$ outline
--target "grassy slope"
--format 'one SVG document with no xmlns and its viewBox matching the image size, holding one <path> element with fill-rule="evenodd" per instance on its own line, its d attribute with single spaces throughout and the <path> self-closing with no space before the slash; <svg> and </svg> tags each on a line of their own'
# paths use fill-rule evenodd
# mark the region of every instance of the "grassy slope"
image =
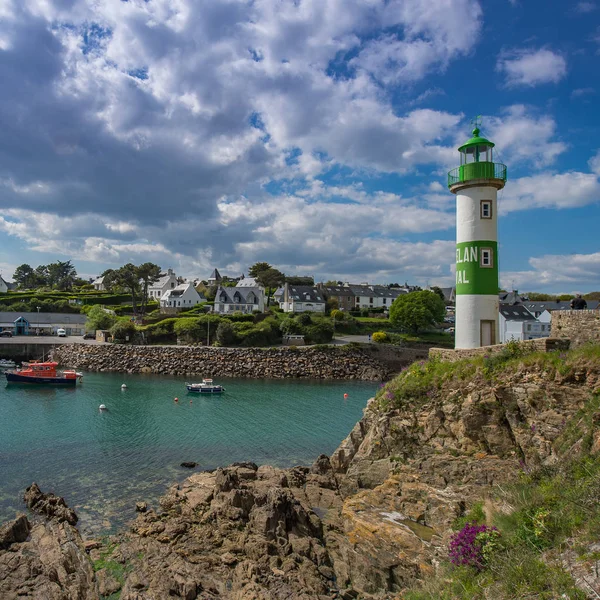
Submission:
<svg viewBox="0 0 600 600">
<path fill-rule="evenodd" d="M 593 440 L 600 439 L 600 394 L 596 393 L 579 413 L 567 423 L 562 434 L 554 443 L 555 451 L 563 457 L 557 464 L 531 472 L 525 466 L 517 481 L 510 486 L 496 489 L 493 505 L 506 510 L 484 512 L 481 505 L 474 505 L 468 517 L 454 524 L 457 531 L 468 521 L 497 526 L 501 534 L 500 542 L 492 552 L 485 568 L 479 571 L 469 567 L 454 567 L 449 561 L 442 565 L 437 577 L 401 595 L 406 600 L 488 599 L 492 600 L 569 598 L 573 599 L 600 598 L 600 591 L 586 593 L 577 587 L 571 575 L 561 567 L 560 555 L 568 551 L 583 563 L 600 559 L 590 548 L 600 535 L 600 460 Z M 519 344 L 511 344 L 503 354 L 497 356 L 453 363 L 431 361 L 416 363 L 380 391 L 378 397 L 382 409 L 425 403 L 445 382 L 470 380 L 479 377 L 500 383 L 509 372 L 530 367 L 542 368 L 551 378 L 555 372 L 565 377 L 588 364 L 600 365 L 600 346 L 588 346 L 566 353 L 524 353 Z M 588 584 L 580 582 L 580 587 L 586 588 Z"/>
</svg>

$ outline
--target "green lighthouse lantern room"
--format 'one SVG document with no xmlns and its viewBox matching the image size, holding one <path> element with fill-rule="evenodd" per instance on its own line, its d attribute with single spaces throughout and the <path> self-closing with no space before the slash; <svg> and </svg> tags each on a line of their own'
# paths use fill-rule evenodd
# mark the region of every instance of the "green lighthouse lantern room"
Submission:
<svg viewBox="0 0 600 600">
<path fill-rule="evenodd" d="M 448 187 L 451 188 L 455 185 L 468 182 L 472 180 L 487 179 L 496 179 L 506 182 L 506 165 L 493 162 L 493 149 L 495 144 L 487 139 L 480 136 L 480 131 L 478 127 L 474 127 L 472 134 L 474 136 L 458 148 L 460 155 L 460 166 L 452 170 L 448 174 Z"/>
</svg>

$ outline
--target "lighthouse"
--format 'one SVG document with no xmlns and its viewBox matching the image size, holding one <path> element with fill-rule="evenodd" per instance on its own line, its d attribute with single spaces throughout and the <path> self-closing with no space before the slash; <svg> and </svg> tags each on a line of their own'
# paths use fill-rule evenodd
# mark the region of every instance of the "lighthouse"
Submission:
<svg viewBox="0 0 600 600">
<path fill-rule="evenodd" d="M 477 348 L 498 343 L 499 301 L 498 288 L 497 192 L 504 187 L 506 180 L 506 166 L 493 160 L 494 143 L 481 136 L 476 119 L 471 139 L 458 148 L 460 156 L 460 166 L 448 172 L 448 186 L 451 192 L 456 195 L 457 236 L 456 251 L 456 288 L 455 349 Z"/>
</svg>

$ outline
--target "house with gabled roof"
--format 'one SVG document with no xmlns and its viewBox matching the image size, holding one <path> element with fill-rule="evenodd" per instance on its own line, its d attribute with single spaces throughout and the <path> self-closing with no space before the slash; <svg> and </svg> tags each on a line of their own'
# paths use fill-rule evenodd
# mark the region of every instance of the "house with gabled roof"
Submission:
<svg viewBox="0 0 600 600">
<path fill-rule="evenodd" d="M 264 312 L 265 296 L 264 289 L 260 287 L 233 287 L 219 286 L 215 296 L 213 313 L 224 314 L 236 312 L 241 312 L 245 314 L 250 314 L 256 311 Z"/>
<path fill-rule="evenodd" d="M 350 284 L 349 288 L 352 292 L 355 298 L 355 308 L 380 308 L 389 309 L 394 300 L 401 295 L 408 293 L 408 290 L 404 288 L 388 288 L 384 286 L 363 284 L 359 285 Z"/>
<path fill-rule="evenodd" d="M 317 286 L 299 286 L 286 283 L 283 289 L 283 296 L 280 305 L 281 309 L 285 312 L 297 313 L 306 312 L 314 312 L 325 313 L 326 305 L 326 299 L 322 291 Z"/>
<path fill-rule="evenodd" d="M 161 312 L 177 312 L 182 310 L 191 308 L 202 302 L 206 301 L 205 297 L 199 294 L 192 283 L 183 283 L 172 289 L 167 290 L 160 299 L 160 306 Z"/>
<path fill-rule="evenodd" d="M 499 306 L 499 343 L 505 343 L 511 340 L 521 341 L 540 338 L 549 337 L 550 333 L 550 324 L 540 322 L 523 304 L 507 304 L 501 303 Z"/>
<path fill-rule="evenodd" d="M 104 283 L 104 276 L 101 276 L 97 278 L 91 283 L 96 291 L 105 291 L 106 287 Z"/>
<path fill-rule="evenodd" d="M 161 274 L 160 278 L 148 288 L 148 293 L 149 299 L 160 301 L 166 292 L 175 288 L 178 284 L 177 277 L 172 269 L 169 268 L 166 274 Z"/>
</svg>

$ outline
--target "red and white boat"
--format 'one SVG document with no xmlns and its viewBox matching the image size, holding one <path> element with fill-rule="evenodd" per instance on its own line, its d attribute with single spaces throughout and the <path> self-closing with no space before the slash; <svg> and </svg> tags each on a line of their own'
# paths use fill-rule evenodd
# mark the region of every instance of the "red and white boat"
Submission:
<svg viewBox="0 0 600 600">
<path fill-rule="evenodd" d="M 8 383 L 26 383 L 39 384 L 62 385 L 74 385 L 82 379 L 83 375 L 73 370 L 65 370 L 61 371 L 57 370 L 58 363 L 54 362 L 43 362 L 31 361 L 33 362 L 23 363 L 21 368 L 5 372 Z"/>
</svg>

